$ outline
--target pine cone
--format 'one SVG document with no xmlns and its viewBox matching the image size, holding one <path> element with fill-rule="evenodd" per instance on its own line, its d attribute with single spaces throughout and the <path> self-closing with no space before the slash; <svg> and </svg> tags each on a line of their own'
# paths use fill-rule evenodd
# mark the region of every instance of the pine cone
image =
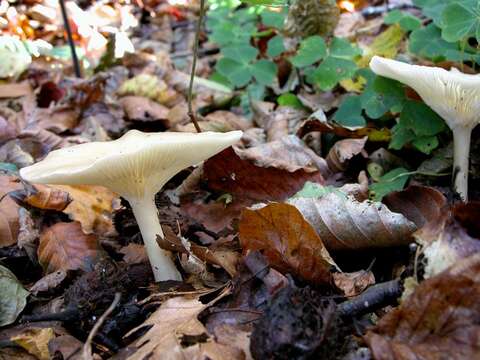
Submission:
<svg viewBox="0 0 480 360">
<path fill-rule="evenodd" d="M 335 0 L 293 0 L 290 6 L 285 28 L 286 31 L 289 36 L 295 36 L 306 37 L 315 35 L 319 35 L 326 38 L 332 34 L 339 20 L 340 11 Z"/>
</svg>

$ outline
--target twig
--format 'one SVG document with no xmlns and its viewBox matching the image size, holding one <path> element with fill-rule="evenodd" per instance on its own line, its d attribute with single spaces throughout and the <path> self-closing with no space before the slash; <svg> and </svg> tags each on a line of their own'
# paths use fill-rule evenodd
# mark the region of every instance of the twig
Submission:
<svg viewBox="0 0 480 360">
<path fill-rule="evenodd" d="M 361 294 L 353 299 L 344 302 L 338 305 L 338 310 L 342 316 L 352 316 L 364 314 L 375 310 L 390 304 L 394 302 L 401 294 L 403 290 L 403 287 L 399 279 L 378 284 L 371 287 Z"/>
<path fill-rule="evenodd" d="M 78 319 L 79 315 L 79 310 L 76 308 L 71 308 L 57 313 L 35 314 L 33 315 L 26 315 L 22 316 L 20 322 L 24 323 L 27 322 L 51 321 L 70 321 Z"/>
<path fill-rule="evenodd" d="M 198 55 L 199 41 L 205 6 L 205 0 L 200 0 L 200 12 L 198 20 L 197 25 L 195 36 L 195 41 L 193 55 L 192 67 L 189 87 L 188 96 L 188 114 L 195 127 L 196 130 L 199 134 L 201 131 L 200 126 L 199 126 L 194 112 L 192 103 L 193 97 L 193 89 L 196 67 L 197 59 Z"/>
<path fill-rule="evenodd" d="M 86 342 L 83 347 L 83 360 L 93 360 L 92 353 L 91 344 L 93 339 L 100 328 L 103 324 L 106 319 L 118 304 L 121 298 L 121 293 L 117 292 L 115 296 L 113 301 L 109 307 L 102 315 L 97 321 L 92 329 L 89 334 Z"/>
<path fill-rule="evenodd" d="M 64 1 L 65 0 L 59 0 L 62 15 L 64 23 L 65 30 L 67 34 L 67 37 L 71 52 L 72 59 L 75 73 L 76 77 L 81 78 L 82 76 L 79 61 L 76 53 L 75 44 L 73 38 L 72 33 L 68 19 L 68 16 Z"/>
</svg>

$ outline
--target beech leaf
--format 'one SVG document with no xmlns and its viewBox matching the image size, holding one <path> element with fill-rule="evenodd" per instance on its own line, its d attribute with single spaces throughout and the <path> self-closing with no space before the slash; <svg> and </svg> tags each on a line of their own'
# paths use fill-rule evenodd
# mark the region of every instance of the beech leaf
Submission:
<svg viewBox="0 0 480 360">
<path fill-rule="evenodd" d="M 1 265 L 0 266 L 0 294 L 1 292 L 0 301 L 0 326 L 8 325 L 14 322 L 19 314 L 22 312 L 26 304 L 26 300 L 29 294 L 19 282 L 13 273 L 7 268 Z"/>
<path fill-rule="evenodd" d="M 298 208 L 308 222 L 313 225 L 322 241 L 329 250 L 352 250 L 366 248 L 404 245 L 411 242 L 411 235 L 416 229 L 415 224 L 400 214 L 391 212 L 386 206 L 380 203 L 367 201 L 359 202 L 349 197 L 345 199 L 332 192 L 320 198 L 292 198 L 288 202 Z"/>
<path fill-rule="evenodd" d="M 306 280 L 316 283 L 329 283 L 331 279 L 330 268 L 335 265 L 320 238 L 310 224 L 294 206 L 282 203 L 272 203 L 259 209 L 245 209 L 240 220 L 239 229 L 240 242 L 244 251 L 249 250 L 253 251 L 257 250 L 262 252 L 272 266 L 283 273 L 292 273 Z"/>
</svg>

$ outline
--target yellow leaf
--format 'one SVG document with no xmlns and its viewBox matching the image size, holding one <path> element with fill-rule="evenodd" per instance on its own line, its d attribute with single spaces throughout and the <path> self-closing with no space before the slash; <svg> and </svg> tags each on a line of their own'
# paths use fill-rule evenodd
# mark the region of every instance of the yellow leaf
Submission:
<svg viewBox="0 0 480 360">
<path fill-rule="evenodd" d="M 340 81 L 340 85 L 347 91 L 350 92 L 361 93 L 367 81 L 364 77 L 360 76 L 356 79 L 347 79 Z"/>
<path fill-rule="evenodd" d="M 30 328 L 25 332 L 19 335 L 12 337 L 11 340 L 39 359 L 42 360 L 48 360 L 51 358 L 49 353 L 48 346 L 49 341 L 56 337 L 53 328 Z"/>
<path fill-rule="evenodd" d="M 386 30 L 382 33 L 376 37 L 372 44 L 367 48 L 362 57 L 357 63 L 359 67 L 367 67 L 372 57 L 376 55 L 388 58 L 394 58 L 397 54 L 406 32 L 397 24 L 391 26 Z"/>
<path fill-rule="evenodd" d="M 138 96 L 145 97 L 158 102 L 162 104 L 168 102 L 174 94 L 172 92 L 164 81 L 160 79 L 156 76 L 147 74 L 140 74 L 128 80 L 123 83 L 117 93 L 122 96 L 125 95 L 133 95 Z"/>
</svg>

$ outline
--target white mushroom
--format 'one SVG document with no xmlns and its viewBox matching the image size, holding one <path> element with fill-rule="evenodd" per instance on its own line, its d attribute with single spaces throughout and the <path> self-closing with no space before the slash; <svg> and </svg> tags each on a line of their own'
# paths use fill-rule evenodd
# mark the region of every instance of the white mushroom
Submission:
<svg viewBox="0 0 480 360">
<path fill-rule="evenodd" d="M 413 65 L 376 56 L 370 61 L 370 67 L 376 74 L 399 81 L 413 88 L 420 96 L 426 104 L 442 117 L 453 132 L 454 146 L 454 162 L 453 173 L 455 190 L 459 193 L 463 200 L 467 201 L 468 195 L 468 179 L 470 143 L 472 130 L 480 121 L 480 76 L 465 74 L 455 69 L 448 71 L 442 68 Z"/>
<path fill-rule="evenodd" d="M 159 222 L 157 209 L 154 202 L 154 197 L 167 181 L 184 168 L 197 164 L 239 141 L 242 135 L 241 130 L 224 133 L 203 132 L 198 134 L 165 132 L 161 133 L 148 133 L 132 130 L 115 141 L 86 143 L 53 151 L 43 160 L 33 165 L 21 169 L 20 174 L 23 179 L 34 183 L 80 185 L 101 185 L 107 187 L 121 195 L 130 203 L 141 232 L 156 281 L 171 280 L 181 280 L 181 276 L 168 254 L 157 245 L 156 234 L 164 236 Z"/>
</svg>

